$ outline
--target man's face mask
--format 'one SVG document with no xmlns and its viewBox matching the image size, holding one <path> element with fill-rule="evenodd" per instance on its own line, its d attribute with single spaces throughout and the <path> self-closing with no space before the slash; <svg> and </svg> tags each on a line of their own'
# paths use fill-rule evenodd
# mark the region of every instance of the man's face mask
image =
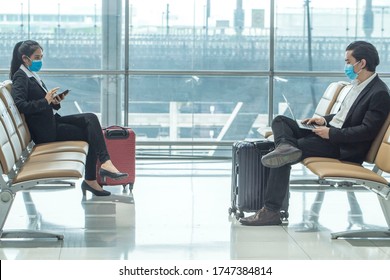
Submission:
<svg viewBox="0 0 390 280">
<path fill-rule="evenodd" d="M 359 74 L 361 70 L 357 73 L 354 72 L 354 66 L 361 62 L 362 61 L 360 61 L 356 62 L 356 63 L 352 65 L 350 64 L 346 64 L 345 67 L 344 71 L 346 76 L 351 80 L 355 80 L 358 76 L 358 74 Z"/>
<path fill-rule="evenodd" d="M 31 60 L 28 56 L 28 58 L 31 62 L 31 65 L 29 66 L 28 67 L 29 70 L 33 72 L 37 72 L 41 70 L 42 66 L 42 60 Z"/>
</svg>

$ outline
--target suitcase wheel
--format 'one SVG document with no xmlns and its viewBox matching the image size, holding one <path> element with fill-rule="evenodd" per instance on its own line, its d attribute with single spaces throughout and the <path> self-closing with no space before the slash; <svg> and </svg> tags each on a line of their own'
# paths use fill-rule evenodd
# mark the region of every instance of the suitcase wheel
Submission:
<svg viewBox="0 0 390 280">
<path fill-rule="evenodd" d="M 132 192 L 134 183 L 131 183 L 127 184 L 122 184 L 123 188 L 122 192 L 125 193 L 127 192 L 126 187 L 129 186 L 129 190 L 131 194 Z"/>
<path fill-rule="evenodd" d="M 132 192 L 134 185 L 134 183 L 130 183 L 128 184 L 130 193 Z M 122 187 L 123 185 L 123 192 L 126 192 L 126 188 L 127 184 L 123 184 Z"/>
<path fill-rule="evenodd" d="M 281 210 L 280 212 L 280 216 L 282 221 L 287 221 L 289 217 L 289 213 L 287 211 Z"/>
<path fill-rule="evenodd" d="M 229 215 L 235 214 L 237 210 L 237 208 L 235 207 L 230 207 L 228 210 Z"/>
<path fill-rule="evenodd" d="M 235 216 L 238 221 L 239 219 L 244 217 L 245 216 L 243 212 L 239 211 L 241 212 L 237 212 L 236 211 Z"/>
</svg>

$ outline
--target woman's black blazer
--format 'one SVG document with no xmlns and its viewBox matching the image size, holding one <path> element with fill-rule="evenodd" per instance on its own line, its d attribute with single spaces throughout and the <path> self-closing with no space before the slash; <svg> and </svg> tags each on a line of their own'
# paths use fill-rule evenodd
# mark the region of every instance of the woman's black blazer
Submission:
<svg viewBox="0 0 390 280">
<path fill-rule="evenodd" d="M 49 105 L 45 98 L 46 94 L 45 90 L 40 85 L 34 77 L 28 77 L 26 73 L 21 69 L 18 69 L 15 73 L 12 79 L 12 89 L 11 93 L 14 99 L 16 105 L 20 113 L 24 114 L 27 123 L 33 140 L 36 143 L 53 142 L 56 138 L 56 118 L 54 115 L 53 109 L 59 110 L 60 105 Z M 42 83 L 45 88 L 45 85 Z"/>
</svg>

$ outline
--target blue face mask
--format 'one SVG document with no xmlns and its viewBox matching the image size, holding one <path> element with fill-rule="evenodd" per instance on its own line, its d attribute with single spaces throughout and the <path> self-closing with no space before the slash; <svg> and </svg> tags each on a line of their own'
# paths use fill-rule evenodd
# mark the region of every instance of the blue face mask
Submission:
<svg viewBox="0 0 390 280">
<path fill-rule="evenodd" d="M 31 64 L 32 65 L 28 66 L 28 69 L 33 72 L 39 72 L 41 70 L 42 64 L 42 60 L 31 60 L 30 58 Z"/>
<path fill-rule="evenodd" d="M 350 64 L 346 64 L 345 67 L 344 71 L 346 76 L 351 80 L 355 80 L 358 76 L 358 73 L 360 73 L 360 71 L 357 73 L 354 72 L 354 66 L 359 63 L 361 62 L 359 61 L 357 62 L 356 63 L 352 65 Z"/>
</svg>

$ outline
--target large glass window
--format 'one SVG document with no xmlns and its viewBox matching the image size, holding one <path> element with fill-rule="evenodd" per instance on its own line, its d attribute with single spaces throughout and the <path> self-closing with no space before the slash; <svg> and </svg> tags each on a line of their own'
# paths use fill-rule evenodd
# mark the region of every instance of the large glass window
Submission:
<svg viewBox="0 0 390 280">
<path fill-rule="evenodd" d="M 373 0 L 318 1 L 296 0 L 289 1 L 275 1 L 276 6 L 275 23 L 275 71 L 284 77 L 274 77 L 274 115 L 282 113 L 292 116 L 290 110 L 286 110 L 286 103 L 289 103 L 298 118 L 310 116 L 313 112 L 324 91 L 330 82 L 340 80 L 349 81 L 343 74 L 345 49 L 350 42 L 357 40 L 366 40 L 374 44 L 377 48 L 382 62 L 377 69 L 378 72 L 390 72 L 389 47 L 389 40 L 390 30 L 387 26 L 390 22 L 386 16 L 390 11 L 389 1 Z"/>
<path fill-rule="evenodd" d="M 102 5 L 101 1 L 88 0 L 82 1 L 69 0 L 65 1 L 29 0 L 12 1 L 0 0 L 1 7 L 0 16 L 0 36 L 1 40 L 0 65 L 0 69 L 9 68 L 13 46 L 19 41 L 30 39 L 38 41 L 44 49 L 44 70 L 55 69 L 63 70 L 68 69 L 100 69 L 102 53 L 101 49 Z"/>
<path fill-rule="evenodd" d="M 130 57 L 132 69 L 196 70 L 267 70 L 269 57 L 269 1 L 247 0 L 230 1 L 220 0 L 191 0 L 179 1 L 175 0 L 161 1 L 147 0 L 141 1 L 130 1 Z"/>
<path fill-rule="evenodd" d="M 162 76 L 130 76 L 130 92 L 134 92 L 129 103 L 129 119 L 135 129 L 142 135 L 150 139 L 156 138 L 175 141 L 180 140 L 236 140 L 238 135 L 242 135 L 242 138 L 249 137 L 258 137 L 256 129 L 260 127 L 261 123 L 267 121 L 267 108 L 263 105 L 267 103 L 267 84 L 268 80 L 264 77 L 250 77 L 228 76 L 221 77 L 207 76 L 192 76 L 188 75 L 172 76 L 166 75 Z"/>
<path fill-rule="evenodd" d="M 288 102 L 298 117 L 310 116 L 328 84 L 333 81 L 346 79 L 343 73 L 345 47 L 354 40 L 369 40 L 376 46 L 382 61 L 377 71 L 388 80 L 390 69 L 390 18 L 390 6 L 387 0 L 349 0 L 341 1 L 301 0 L 278 1 L 274 0 L 170 0 L 163 1 L 147 0 L 104 0 L 66 1 L 28 0 L 12 1 L 0 0 L 0 79 L 7 80 L 12 50 L 16 42 L 30 38 L 41 43 L 44 50 L 44 68 L 40 75 L 49 87 L 59 86 L 73 90 L 62 109 L 63 114 L 85 111 L 96 112 L 104 126 L 115 124 L 128 125 L 134 128 L 140 139 L 178 141 L 231 141 L 248 138 L 260 138 L 257 128 L 268 125 L 275 114 L 290 114 L 286 107 Z"/>
<path fill-rule="evenodd" d="M 367 40 L 373 43 L 377 48 L 383 61 L 377 70 L 390 72 L 390 66 L 388 62 L 389 54 L 388 48 L 390 32 L 390 20 L 387 16 L 390 12 L 390 6 L 388 1 L 378 0 L 349 0 L 341 1 L 291 0 L 289 1 L 275 1 L 276 5 L 276 38 L 275 62 L 277 70 L 300 71 L 342 71 L 344 66 L 344 51 L 347 45 L 355 40 Z"/>
</svg>

